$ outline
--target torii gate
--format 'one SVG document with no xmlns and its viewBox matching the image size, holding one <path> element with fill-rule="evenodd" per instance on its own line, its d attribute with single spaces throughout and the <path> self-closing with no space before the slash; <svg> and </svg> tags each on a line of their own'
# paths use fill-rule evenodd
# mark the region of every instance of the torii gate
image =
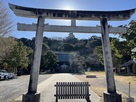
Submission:
<svg viewBox="0 0 136 102">
<path fill-rule="evenodd" d="M 103 52 L 104 60 L 104 64 L 106 75 L 107 88 L 107 92 L 104 93 L 104 102 L 122 102 L 121 95 L 116 93 L 116 89 L 114 77 L 112 59 L 111 54 L 109 37 L 109 33 L 124 33 L 126 32 L 126 28 L 124 27 L 109 27 L 108 24 L 108 20 L 112 20 L 116 21 L 121 20 L 125 20 L 129 19 L 131 15 L 135 12 L 135 9 L 126 10 L 122 11 L 89 11 L 61 10 L 41 9 L 25 7 L 20 6 L 11 4 L 9 4 L 10 9 L 14 12 L 15 15 L 25 17 L 34 18 L 38 18 L 37 24 L 22 24 L 18 23 L 18 30 L 23 31 L 36 31 L 35 47 L 34 52 L 34 56 L 33 61 L 30 78 L 28 92 L 27 94 L 23 95 L 23 102 L 40 102 L 40 95 L 41 94 L 37 93 L 37 88 L 39 71 L 41 55 L 42 46 L 43 38 L 43 33 L 44 31 L 53 32 L 69 32 L 88 33 L 101 33 L 102 37 Z M 71 25 L 72 26 L 64 26 L 48 25 L 44 24 L 44 22 L 46 18 L 49 19 L 68 19 L 72 20 Z M 76 24 L 75 20 L 100 20 L 101 26 L 91 27 L 76 26 Z"/>
</svg>

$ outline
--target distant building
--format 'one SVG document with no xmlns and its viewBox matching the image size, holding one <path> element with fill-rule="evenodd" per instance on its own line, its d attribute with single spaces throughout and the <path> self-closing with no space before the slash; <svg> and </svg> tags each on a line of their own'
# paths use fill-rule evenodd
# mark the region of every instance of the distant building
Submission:
<svg viewBox="0 0 136 102">
<path fill-rule="evenodd" d="M 69 72 L 70 60 L 69 55 L 70 57 L 70 54 L 65 52 L 55 52 L 56 56 L 57 54 L 59 67 L 58 70 L 57 68 L 58 72 Z"/>
<path fill-rule="evenodd" d="M 136 52 L 136 47 L 131 50 L 132 52 Z"/>
<path fill-rule="evenodd" d="M 136 74 L 136 64 L 134 60 L 129 60 L 129 61 L 125 63 L 122 65 L 121 66 L 118 71 L 119 71 L 120 74 Z"/>
<path fill-rule="evenodd" d="M 69 54 L 68 53 L 60 52 L 55 52 L 58 58 L 59 64 L 59 65 L 63 65 L 64 64 L 69 65 Z"/>
</svg>

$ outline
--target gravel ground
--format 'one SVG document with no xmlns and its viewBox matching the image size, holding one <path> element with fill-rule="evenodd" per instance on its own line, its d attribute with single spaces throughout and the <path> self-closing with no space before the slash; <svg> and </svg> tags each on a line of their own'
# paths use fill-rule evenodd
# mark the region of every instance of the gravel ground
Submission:
<svg viewBox="0 0 136 102">
<path fill-rule="evenodd" d="M 27 92 L 29 80 L 29 75 L 25 75 L 27 76 L 22 76 L 18 77 L 15 79 L 0 81 L 0 102 L 11 102 L 16 98 L 20 96 L 24 93 Z M 105 77 L 98 76 L 97 78 L 86 78 L 86 76 L 84 75 L 75 75 L 76 77 L 82 81 L 87 81 L 89 82 L 91 86 L 96 86 L 106 88 L 106 84 Z M 127 95 L 128 93 L 128 84 L 124 84 L 118 81 L 116 81 L 116 85 L 117 91 L 121 92 Z M 47 74 L 45 75 L 39 75 L 39 83 L 43 82 L 45 80 L 51 76 L 53 75 Z M 134 85 L 132 85 L 131 88 L 131 96 L 136 97 L 136 86 Z"/>
<path fill-rule="evenodd" d="M 55 82 L 80 82 L 80 80 L 72 75 L 67 73 L 63 73 L 59 74 L 54 74 L 48 81 L 48 83 L 47 80 L 46 81 L 47 84 L 45 84 L 46 87 L 44 89 L 41 94 L 41 102 L 55 102 L 55 98 L 54 95 L 56 92 L 56 88 L 53 86 L 57 83 Z M 86 100 L 84 99 L 59 99 L 58 102 L 86 102 Z M 92 95 L 90 96 L 91 102 L 100 102 L 100 97 L 99 97 L 90 90 L 89 91 L 91 92 L 88 92 Z"/>
<path fill-rule="evenodd" d="M 28 75 L 24 75 L 26 76 L 20 76 L 14 79 L 0 81 L 0 102 L 11 102 L 16 98 L 20 96 L 24 93 L 27 92 L 28 87 L 29 79 L 30 76 Z M 46 74 L 48 75 L 39 75 L 39 83 L 40 83 L 45 80 L 51 76 L 53 75 L 50 74 Z"/>
</svg>

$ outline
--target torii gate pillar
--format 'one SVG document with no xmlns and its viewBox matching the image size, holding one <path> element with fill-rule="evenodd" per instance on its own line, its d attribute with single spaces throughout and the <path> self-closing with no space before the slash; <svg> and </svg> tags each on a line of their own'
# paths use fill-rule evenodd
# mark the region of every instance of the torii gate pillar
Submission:
<svg viewBox="0 0 136 102">
<path fill-rule="evenodd" d="M 107 92 L 104 92 L 104 102 L 122 102 L 122 100 L 121 95 L 116 93 L 116 89 L 113 70 L 113 65 L 112 60 L 110 47 L 109 34 L 108 27 L 108 23 L 106 18 L 102 18 L 101 20 L 101 24 L 102 38 L 103 52 L 104 62 L 104 66 L 106 74 L 107 88 Z"/>
<path fill-rule="evenodd" d="M 37 91 L 38 79 L 40 66 L 41 54 L 42 49 L 43 37 L 44 21 L 45 17 L 41 16 L 38 17 L 37 28 L 36 33 L 35 46 L 34 50 L 33 63 L 31 69 L 31 71 L 29 83 L 28 93 L 24 95 L 23 96 L 23 101 L 21 102 L 40 102 L 40 93 L 37 93 Z"/>
</svg>

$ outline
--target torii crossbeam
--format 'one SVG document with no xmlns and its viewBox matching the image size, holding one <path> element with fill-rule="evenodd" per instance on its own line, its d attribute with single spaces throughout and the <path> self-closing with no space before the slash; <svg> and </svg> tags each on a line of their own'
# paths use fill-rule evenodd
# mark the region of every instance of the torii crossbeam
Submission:
<svg viewBox="0 0 136 102">
<path fill-rule="evenodd" d="M 104 102 L 122 102 L 121 95 L 120 95 L 116 93 L 116 89 L 113 71 L 113 67 L 111 54 L 109 37 L 109 33 L 124 33 L 126 32 L 126 28 L 114 27 L 109 27 L 108 24 L 108 20 L 112 21 L 116 21 L 125 20 L 129 19 L 131 16 L 135 11 L 135 9 L 126 10 L 120 11 L 82 11 L 70 10 L 66 10 L 42 9 L 25 7 L 11 4 L 9 4 L 10 9 L 14 12 L 15 15 L 25 17 L 34 18 L 38 18 L 38 21 L 36 25 L 35 24 L 31 25 L 25 24 L 18 24 L 18 30 L 31 31 L 36 31 L 36 35 L 35 46 L 33 63 L 32 65 L 30 78 L 28 92 L 26 95 L 23 95 L 23 102 L 40 102 L 40 94 L 37 94 L 37 88 L 39 71 L 41 54 L 43 38 L 43 32 L 46 31 L 50 31 L 57 32 L 55 31 L 64 32 L 70 32 L 89 33 L 101 33 L 102 35 L 103 54 L 104 58 L 104 64 L 106 75 L 107 88 L 107 92 L 105 93 L 104 94 Z M 45 25 L 44 22 L 45 19 L 60 19 L 79 20 L 96 20 L 100 21 L 101 26 L 99 27 L 86 27 L 76 26 L 72 24 L 72 26 L 61 26 L 49 25 Z"/>
<path fill-rule="evenodd" d="M 44 24 L 44 28 L 43 30 L 47 32 L 67 32 L 82 33 L 99 33 L 99 35 L 102 31 L 101 30 L 101 26 L 92 27 L 90 26 L 91 27 L 87 26 L 71 26 L 73 25 L 69 26 L 64 26 L 52 25 Z M 37 29 L 36 27 L 38 26 L 35 24 L 24 24 L 18 23 L 18 27 L 17 25 L 19 31 L 36 31 Z M 125 27 L 113 27 L 109 26 L 108 29 L 109 33 L 114 34 L 112 33 L 117 34 L 122 34 L 126 33 L 127 28 Z"/>
</svg>

